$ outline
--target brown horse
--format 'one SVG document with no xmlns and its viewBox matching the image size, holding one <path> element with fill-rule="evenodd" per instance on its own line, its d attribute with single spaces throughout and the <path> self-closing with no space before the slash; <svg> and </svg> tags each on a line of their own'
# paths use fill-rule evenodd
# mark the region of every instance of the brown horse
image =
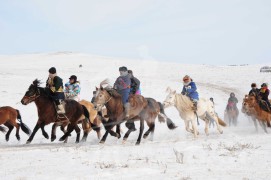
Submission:
<svg viewBox="0 0 271 180">
<path fill-rule="evenodd" d="M 6 141 L 9 141 L 9 138 L 10 134 L 14 127 L 16 127 L 16 136 L 17 140 L 20 140 L 19 130 L 20 128 L 21 127 L 24 132 L 28 135 L 30 135 L 31 132 L 27 125 L 22 122 L 22 119 L 19 110 L 13 108 L 9 106 L 3 106 L 5 107 L 0 107 L 0 125 L 3 124 L 8 127 L 9 130 L 8 131 L 6 134 Z M 1 126 L 0 127 L 0 131 L 5 132 L 5 128 Z M 16 122 L 16 118 L 19 122 L 19 123 Z"/>
<path fill-rule="evenodd" d="M 107 122 L 102 121 L 105 127 L 106 132 L 101 141 L 101 143 L 104 143 L 109 132 L 113 136 L 120 138 L 120 130 L 119 130 L 121 122 L 127 121 L 126 124 L 128 130 L 125 134 L 123 140 L 126 141 L 130 133 L 135 130 L 133 122 L 135 120 L 140 120 L 140 129 L 139 136 L 137 140 L 136 145 L 140 144 L 144 128 L 144 119 L 149 127 L 148 131 L 144 134 L 144 138 L 148 138 L 147 137 L 151 131 L 153 133 L 155 126 L 154 121 L 159 113 L 159 120 L 165 123 L 165 119 L 167 120 L 169 129 L 177 128 L 172 121 L 164 115 L 160 114 L 162 106 L 160 102 L 160 106 L 155 100 L 150 98 L 148 99 L 140 95 L 130 95 L 129 100 L 130 107 L 129 110 L 129 118 L 125 120 L 125 115 L 124 106 L 122 102 L 121 95 L 117 93 L 115 89 L 104 88 L 101 86 L 99 90 L 97 87 L 97 94 L 94 101 L 95 108 L 100 109 L 105 105 L 106 106 L 109 119 Z M 111 129 L 117 124 L 117 128 L 116 133 Z"/>
<path fill-rule="evenodd" d="M 271 113 L 265 111 L 260 108 L 259 102 L 255 96 L 251 95 L 246 95 L 243 101 L 242 113 L 243 112 L 244 112 L 248 115 L 251 116 L 259 121 L 259 123 L 266 133 L 267 133 L 266 125 L 269 127 L 271 127 L 270 123 L 271 119 Z"/>
<path fill-rule="evenodd" d="M 66 118 L 61 120 L 59 119 L 59 115 L 57 114 L 56 109 L 54 102 L 50 96 L 46 92 L 45 88 L 39 87 L 40 83 L 40 81 L 36 79 L 33 82 L 29 87 L 21 101 L 22 105 L 26 105 L 34 101 L 36 105 L 38 110 L 38 117 L 39 117 L 36 125 L 31 135 L 27 141 L 27 143 L 31 143 L 35 135 L 40 127 L 45 138 L 49 138 L 48 134 L 44 131 L 44 126 L 49 124 L 53 122 L 65 123 L 69 123 L 68 130 L 65 134 L 65 135 L 60 138 L 60 141 L 63 141 L 69 136 L 73 129 L 75 129 L 77 134 L 76 141 L 76 143 L 78 143 L 80 138 L 80 129 L 77 124 L 83 120 L 85 118 L 84 115 L 88 118 L 88 114 L 84 114 L 86 111 L 84 107 L 74 100 L 66 100 L 63 102 L 65 105 Z"/>
<path fill-rule="evenodd" d="M 239 115 L 239 111 L 238 109 L 233 107 L 230 107 L 226 109 L 224 115 L 224 119 L 228 121 L 230 127 L 231 125 L 232 124 L 235 126 L 237 126 L 237 120 Z"/>
</svg>

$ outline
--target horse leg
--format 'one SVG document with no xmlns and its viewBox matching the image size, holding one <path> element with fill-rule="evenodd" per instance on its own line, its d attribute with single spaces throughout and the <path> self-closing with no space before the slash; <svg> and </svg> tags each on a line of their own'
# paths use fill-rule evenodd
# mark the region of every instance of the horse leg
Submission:
<svg viewBox="0 0 271 180">
<path fill-rule="evenodd" d="M 127 140 L 129 136 L 130 133 L 134 131 L 132 129 L 128 129 L 128 130 L 125 134 L 123 138 L 123 143 L 122 141 L 123 145 Z"/>
<path fill-rule="evenodd" d="M 86 142 L 88 135 L 91 130 L 90 123 L 87 123 L 85 119 L 84 121 L 83 119 L 82 126 L 84 132 L 83 136 L 81 140 L 82 142 Z"/>
<path fill-rule="evenodd" d="M 208 120 L 210 119 L 204 118 L 205 124 L 205 133 L 208 137 L 209 135 L 209 126 L 211 125 L 211 121 Z"/>
<path fill-rule="evenodd" d="M 256 119 L 257 118 L 253 118 L 252 116 L 252 118 L 255 128 L 255 129 L 258 134 L 258 125 Z"/>
<path fill-rule="evenodd" d="M 54 123 L 52 127 L 51 136 L 51 142 L 53 142 L 56 138 L 56 133 L 57 123 Z"/>
<path fill-rule="evenodd" d="M 119 138 L 117 139 L 121 138 L 120 128 L 120 124 L 117 124 L 116 126 L 116 130 L 117 136 L 115 136 Z"/>
<path fill-rule="evenodd" d="M 197 125 L 195 120 L 192 120 L 192 123 L 191 121 L 194 135 L 194 138 L 197 138 L 198 134 Z"/>
<path fill-rule="evenodd" d="M 78 125 L 76 124 L 74 129 L 75 129 L 77 135 L 76 138 L 76 142 L 74 143 L 79 143 L 80 137 L 80 129 Z"/>
<path fill-rule="evenodd" d="M 109 131 L 107 129 L 106 131 L 102 138 L 100 142 L 102 144 L 104 144 L 109 133 Z"/>
<path fill-rule="evenodd" d="M 26 143 L 26 144 L 30 144 L 34 137 L 36 133 L 40 127 L 41 126 L 37 123 L 32 132 L 29 138 Z"/>
<path fill-rule="evenodd" d="M 13 126 L 8 122 L 7 121 L 4 125 L 7 127 L 8 127 L 9 130 L 8 131 L 5 136 L 6 141 L 9 141 L 9 137 L 12 130 L 13 130 L 14 126 Z"/>
<path fill-rule="evenodd" d="M 15 135 L 18 141 L 20 140 L 19 129 L 20 131 L 20 124 L 16 123 L 16 127 L 15 125 L 16 129 L 16 135 Z"/>
<path fill-rule="evenodd" d="M 140 118 L 140 129 L 139 136 L 137 140 L 136 145 L 139 145 L 141 141 L 142 133 L 143 135 L 144 125 L 144 119 Z"/>
<path fill-rule="evenodd" d="M 208 115 L 210 119 L 211 118 L 215 121 L 217 128 L 217 129 L 221 135 L 223 132 L 223 131 L 220 125 L 219 126 L 218 117 L 216 115 L 211 113 L 211 114 L 207 112 L 207 117 Z"/>
<path fill-rule="evenodd" d="M 193 129 L 192 131 L 189 127 L 189 121 L 185 120 L 185 128 L 187 132 L 193 133 Z"/>
<path fill-rule="evenodd" d="M 66 139 L 71 133 L 75 128 L 75 125 L 70 124 L 69 123 L 68 128 L 67 132 L 58 140 L 60 141 L 64 141 L 65 140 L 66 142 Z"/>
<path fill-rule="evenodd" d="M 143 138 L 146 139 L 151 132 L 153 133 L 155 125 L 153 122 L 155 121 L 151 121 L 151 123 L 148 123 L 148 121 L 146 121 L 148 126 L 149 126 L 149 129 L 144 133 Z"/>
<path fill-rule="evenodd" d="M 261 126 L 265 132 L 266 133 L 268 133 L 266 127 L 265 123 L 262 121 L 259 122 Z"/>
<path fill-rule="evenodd" d="M 40 127 L 41 127 L 42 132 L 43 136 L 47 139 L 49 139 L 49 135 L 47 133 L 44 128 L 45 127 L 45 123 L 42 123 Z"/>
</svg>

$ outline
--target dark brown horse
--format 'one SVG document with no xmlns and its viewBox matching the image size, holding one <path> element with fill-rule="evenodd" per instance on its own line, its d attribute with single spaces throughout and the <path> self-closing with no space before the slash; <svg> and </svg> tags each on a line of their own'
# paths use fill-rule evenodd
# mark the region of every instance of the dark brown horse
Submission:
<svg viewBox="0 0 271 180">
<path fill-rule="evenodd" d="M 30 135 L 31 132 L 27 125 L 22 122 L 22 119 L 19 110 L 13 108 L 9 106 L 3 106 L 5 107 L 0 107 L 0 125 L 3 124 L 8 127 L 9 130 L 8 131 L 6 134 L 6 141 L 9 141 L 9 138 L 10 134 L 14 127 L 16 127 L 16 137 L 19 141 L 20 139 L 19 131 L 20 127 L 21 127 L 24 132 L 29 135 Z M 0 126 L 0 131 L 5 132 L 6 132 L 4 127 Z M 18 124 L 16 121 L 17 119 L 19 122 Z"/>
<path fill-rule="evenodd" d="M 109 132 L 113 136 L 120 138 L 120 124 L 127 120 L 126 125 L 128 129 L 124 137 L 124 141 L 126 141 L 129 135 L 134 129 L 133 124 L 130 123 L 136 120 L 140 119 L 140 129 L 139 136 L 136 143 L 137 145 L 140 144 L 144 128 L 144 119 L 149 127 L 148 131 L 143 135 L 146 139 L 150 132 L 153 132 L 155 127 L 155 119 L 160 111 L 162 106 L 160 102 L 160 106 L 155 100 L 150 98 L 146 99 L 140 95 L 131 95 L 129 98 L 130 109 L 129 110 L 129 118 L 125 120 L 125 115 L 124 106 L 122 102 L 121 95 L 117 93 L 115 89 L 103 88 L 101 85 L 100 89 L 96 89 L 97 91 L 96 97 L 94 99 L 94 103 L 95 107 L 99 110 L 105 105 L 107 109 L 107 115 L 109 118 L 108 122 L 103 121 L 104 127 L 105 125 L 106 132 L 101 141 L 101 143 L 104 143 Z M 174 129 L 176 127 L 172 121 L 167 118 L 168 126 L 170 129 Z M 116 134 L 112 129 L 116 124 L 117 125 Z M 164 122 L 162 115 L 159 116 L 159 120 Z"/>
<path fill-rule="evenodd" d="M 27 141 L 27 143 L 30 143 L 33 139 L 35 135 L 40 127 L 45 138 L 49 138 L 48 134 L 44 131 L 44 126 L 54 122 L 63 123 L 69 123 L 67 132 L 60 139 L 60 141 L 64 141 L 70 134 L 75 128 L 77 135 L 76 139 L 76 143 L 78 143 L 80 138 L 80 129 L 77 124 L 85 119 L 85 115 L 88 119 L 87 114 L 84 114 L 84 107 L 74 100 L 66 100 L 62 103 L 65 104 L 66 119 L 62 120 L 59 119 L 59 115 L 57 114 L 56 109 L 54 102 L 50 96 L 48 94 L 45 89 L 46 88 L 39 87 L 40 83 L 40 81 L 36 79 L 33 82 L 29 87 L 29 88 L 20 102 L 24 105 L 26 105 L 34 101 L 36 105 L 38 110 L 38 117 L 39 117 L 36 125 L 31 135 Z"/>
</svg>

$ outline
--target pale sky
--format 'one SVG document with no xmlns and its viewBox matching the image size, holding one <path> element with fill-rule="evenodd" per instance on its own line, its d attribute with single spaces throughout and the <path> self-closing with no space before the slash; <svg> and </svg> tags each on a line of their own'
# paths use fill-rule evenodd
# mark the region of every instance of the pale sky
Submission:
<svg viewBox="0 0 271 180">
<path fill-rule="evenodd" d="M 17 54 L 68 51 L 114 57 L 119 57 L 143 59 L 150 59 L 162 61 L 171 61 L 189 64 L 193 63 L 202 64 L 250 64 L 271 62 L 271 0 L 265 0 L 95 0 L 16 0 L 10 1 L 0 0 L 0 54 Z"/>
</svg>

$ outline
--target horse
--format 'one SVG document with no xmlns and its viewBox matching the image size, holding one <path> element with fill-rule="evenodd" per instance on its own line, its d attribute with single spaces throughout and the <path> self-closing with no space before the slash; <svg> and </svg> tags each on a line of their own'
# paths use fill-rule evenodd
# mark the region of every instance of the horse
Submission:
<svg viewBox="0 0 271 180">
<path fill-rule="evenodd" d="M 238 109 L 233 106 L 235 105 L 227 104 L 229 105 L 226 109 L 224 113 L 224 119 L 227 121 L 228 121 L 229 126 L 231 126 L 232 122 L 235 127 L 237 125 L 237 121 L 239 113 L 239 110 Z"/>
<path fill-rule="evenodd" d="M 64 100 L 63 104 L 65 105 L 65 110 L 66 114 L 64 119 L 60 120 L 59 116 L 56 110 L 56 106 L 52 98 L 47 93 L 45 88 L 39 87 L 40 81 L 36 79 L 29 87 L 21 101 L 22 105 L 26 105 L 32 102 L 35 102 L 38 112 L 38 120 L 34 129 L 32 133 L 26 143 L 29 144 L 33 139 L 37 131 L 41 128 L 43 136 L 48 139 L 49 137 L 45 130 L 44 131 L 44 126 L 54 122 L 61 123 L 59 124 L 69 123 L 68 130 L 60 139 L 60 141 L 64 141 L 70 134 L 70 132 L 75 128 L 77 135 L 76 139 L 76 143 L 78 143 L 80 138 L 80 129 L 77 124 L 82 121 L 87 117 L 88 119 L 88 115 L 86 112 L 86 108 L 74 100 Z M 52 131 L 53 129 L 55 127 L 52 127 Z"/>
<path fill-rule="evenodd" d="M 84 119 L 86 120 L 82 121 L 82 126 L 84 133 L 83 137 L 80 141 L 85 142 L 90 131 L 93 129 L 96 131 L 98 139 L 100 139 L 101 135 L 100 128 L 101 120 L 97 112 L 94 108 L 94 105 L 90 102 L 86 100 L 80 100 L 79 103 L 85 107 L 88 112 L 85 112 L 89 114 L 89 119 Z M 57 126 L 62 126 L 60 127 L 64 134 L 68 131 L 64 128 L 69 124 L 69 122 L 60 124 L 62 123 L 55 122 L 52 127 L 51 139 L 52 143 L 56 138 L 56 130 Z M 67 142 L 66 140 L 63 142 Z"/>
<path fill-rule="evenodd" d="M 144 134 L 143 137 L 145 140 L 149 135 L 151 132 L 152 138 L 155 128 L 155 120 L 158 116 L 158 120 L 160 123 L 166 121 L 167 123 L 168 128 L 171 130 L 175 129 L 177 126 L 173 123 L 171 119 L 167 117 L 164 111 L 164 109 L 161 103 L 152 98 L 145 98 L 147 101 L 147 105 L 144 109 L 141 114 L 144 119 L 146 122 L 149 128 Z M 131 119 L 126 121 L 125 125 L 128 129 L 128 130 L 125 134 L 123 139 L 123 143 L 125 143 L 127 140 L 131 132 L 135 131 L 134 122 L 134 121 L 139 120 L 140 120 L 140 118 L 136 119 L 137 118 L 133 118 Z M 136 102 L 136 100 L 131 100 L 137 96 L 133 96 L 133 95 L 129 97 L 129 101 L 132 102 Z M 97 94 L 97 90 L 95 91 L 93 91 L 93 103 Z M 103 114 L 106 114 L 105 109 L 101 109 L 103 110 Z M 106 122 L 103 123 L 106 125 Z M 108 90 L 109 92 L 111 91 L 109 90 Z"/>
<path fill-rule="evenodd" d="M 27 125 L 22 122 L 21 114 L 20 114 L 19 110 L 12 108 L 14 107 L 6 106 L 2 106 L 4 107 L 0 107 L 0 125 L 3 124 L 9 129 L 5 137 L 6 141 L 9 141 L 9 136 L 15 126 L 16 128 L 16 135 L 15 135 L 18 141 L 20 140 L 19 130 L 20 128 L 28 135 L 32 134 L 31 133 L 31 132 Z M 4 127 L 0 126 L 0 131 L 5 132 L 6 132 L 6 129 Z M 16 121 L 17 119 L 19 122 L 18 124 Z"/>
<path fill-rule="evenodd" d="M 263 110 L 260 106 L 259 104 L 259 100 L 253 95 L 245 95 L 245 97 L 243 100 L 242 108 L 242 112 L 250 116 L 251 116 L 254 121 L 254 124 L 257 132 L 258 128 L 257 130 L 256 118 L 257 119 L 260 125 L 266 133 L 268 133 L 266 128 L 266 124 L 269 127 L 271 127 L 270 123 L 271 119 L 271 113 Z"/>
<path fill-rule="evenodd" d="M 209 135 L 209 129 L 208 131 L 209 125 L 209 121 L 214 120 L 217 126 L 217 129 L 220 134 L 224 133 L 223 132 L 222 128 L 219 126 L 226 126 L 226 123 L 219 118 L 216 114 L 214 109 L 213 104 L 210 100 L 208 100 L 201 98 L 199 99 L 197 107 L 198 107 L 196 112 L 194 112 L 193 108 L 193 104 L 191 100 L 186 96 L 181 94 L 177 94 L 175 90 L 170 89 L 172 88 L 167 88 L 167 92 L 169 93 L 163 103 L 164 108 L 170 107 L 171 106 L 175 106 L 175 107 L 179 112 L 180 117 L 184 120 L 185 124 L 185 130 L 194 134 L 194 138 L 197 138 L 198 132 L 196 124 L 196 120 L 198 117 L 203 120 L 205 121 L 205 131 L 206 135 Z M 193 129 L 189 129 L 189 125 L 190 121 Z"/>
</svg>

